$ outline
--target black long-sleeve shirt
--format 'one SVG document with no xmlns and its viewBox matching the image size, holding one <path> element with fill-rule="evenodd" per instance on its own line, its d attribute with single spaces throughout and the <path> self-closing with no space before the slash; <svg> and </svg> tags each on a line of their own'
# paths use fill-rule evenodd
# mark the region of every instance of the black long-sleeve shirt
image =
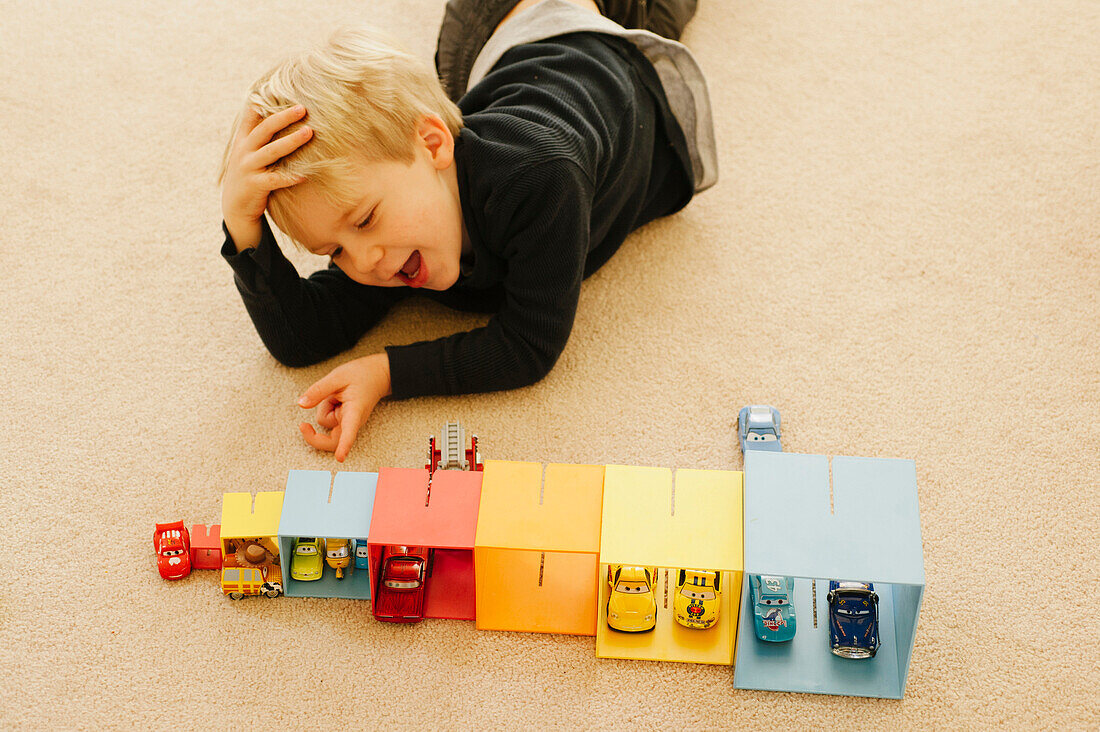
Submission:
<svg viewBox="0 0 1100 732">
<path fill-rule="evenodd" d="M 302 279 L 282 254 L 265 219 L 259 246 L 238 253 L 226 230 L 222 253 L 234 270 L 236 284 L 261 339 L 276 358 L 287 365 L 310 365 L 350 348 L 399 300 L 417 292 L 456 309 L 494 313 L 486 326 L 432 341 L 388 347 L 393 397 L 481 392 L 525 386 L 547 374 L 566 344 L 573 322 L 582 280 L 608 260 L 630 232 L 652 220 L 680 209 L 693 196 L 693 179 L 684 137 L 668 106 L 654 69 L 630 42 L 601 34 L 575 33 L 513 47 L 459 103 L 465 125 L 456 141 L 455 158 L 462 215 L 474 252 L 455 285 L 443 292 L 356 284 L 334 265 Z"/>
</svg>

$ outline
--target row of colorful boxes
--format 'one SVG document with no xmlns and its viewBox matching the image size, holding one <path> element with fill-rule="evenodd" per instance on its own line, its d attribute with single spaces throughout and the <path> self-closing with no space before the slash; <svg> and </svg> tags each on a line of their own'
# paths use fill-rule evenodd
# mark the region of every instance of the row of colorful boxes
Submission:
<svg viewBox="0 0 1100 732">
<path fill-rule="evenodd" d="M 595 635 L 598 657 L 732 664 L 737 657 L 735 686 L 901 698 L 903 692 L 924 585 L 913 461 L 814 456 L 788 453 L 748 453 L 744 471 L 486 461 L 484 472 L 383 468 L 377 473 L 290 470 L 284 492 L 224 494 L 220 540 L 267 537 L 278 543 L 286 596 L 371 598 L 371 576 L 360 570 L 339 581 L 330 572 L 319 581 L 294 581 L 288 568 L 297 537 L 348 538 L 368 545 L 375 558 L 386 544 L 434 547 L 433 571 L 425 599 L 425 617 L 475 620 L 479 629 Z M 815 599 L 808 590 L 814 577 L 874 580 L 883 599 L 883 632 L 897 637 L 880 657 L 860 667 L 831 656 L 824 641 L 812 643 L 809 637 L 828 630 L 800 620 L 800 638 L 782 648 L 755 641 L 744 573 L 788 574 L 807 589 L 795 595 L 797 609 L 808 619 Z M 658 571 L 658 626 L 649 633 L 625 634 L 608 629 L 604 616 L 609 588 L 605 578 L 609 563 L 722 571 L 722 621 L 707 632 L 687 629 L 672 621 L 669 574 Z M 850 538 L 848 510 L 859 513 L 870 506 L 871 544 L 887 542 L 870 553 Z M 895 566 L 873 560 L 873 556 L 893 558 Z M 912 558 L 915 523 L 917 573 Z M 834 498 L 852 494 L 854 503 Z"/>
</svg>

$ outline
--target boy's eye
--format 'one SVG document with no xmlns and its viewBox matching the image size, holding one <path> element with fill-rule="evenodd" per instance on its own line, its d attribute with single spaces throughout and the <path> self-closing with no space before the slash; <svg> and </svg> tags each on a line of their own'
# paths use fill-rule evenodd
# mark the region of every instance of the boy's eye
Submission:
<svg viewBox="0 0 1100 732">
<path fill-rule="evenodd" d="M 362 229 L 369 225 L 374 219 L 375 214 L 375 210 L 372 209 L 365 219 L 358 224 L 357 227 L 358 229 Z"/>
</svg>

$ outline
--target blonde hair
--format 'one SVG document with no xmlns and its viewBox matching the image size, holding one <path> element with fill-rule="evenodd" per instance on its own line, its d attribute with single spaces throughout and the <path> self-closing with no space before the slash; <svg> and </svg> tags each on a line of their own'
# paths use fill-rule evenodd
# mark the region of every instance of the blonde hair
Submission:
<svg viewBox="0 0 1100 732">
<path fill-rule="evenodd" d="M 417 125 L 424 115 L 438 115 L 456 138 L 463 125 L 459 108 L 447 97 L 433 69 L 383 34 L 364 28 L 344 28 L 334 33 L 324 45 L 288 58 L 260 77 L 248 91 L 248 104 L 264 117 L 300 103 L 307 109 L 307 116 L 277 133 L 274 139 L 290 134 L 307 124 L 314 132 L 307 143 L 267 168 L 292 177 L 303 177 L 315 185 L 320 195 L 337 207 L 350 206 L 357 197 L 351 182 L 352 163 L 391 160 L 413 163 Z M 270 192 L 267 209 L 275 225 L 298 241 L 290 204 L 292 187 Z M 220 185 L 227 167 L 232 144 L 242 121 L 243 110 L 235 120 L 217 177 Z"/>
</svg>

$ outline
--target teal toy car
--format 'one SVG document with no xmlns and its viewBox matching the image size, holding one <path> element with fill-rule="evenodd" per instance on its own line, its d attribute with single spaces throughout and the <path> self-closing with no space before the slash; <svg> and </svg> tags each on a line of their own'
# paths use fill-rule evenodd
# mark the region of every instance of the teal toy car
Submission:
<svg viewBox="0 0 1100 732">
<path fill-rule="evenodd" d="M 325 546 L 323 538 L 302 537 L 295 540 L 290 569 L 290 578 L 301 581 L 315 581 L 321 579 L 323 570 Z"/>
<path fill-rule="evenodd" d="M 793 592 L 794 586 L 792 577 L 765 575 L 750 575 L 750 600 L 753 610 L 754 629 L 759 640 L 771 642 L 785 642 L 793 639 L 796 631 L 796 619 L 793 604 Z"/>
</svg>

